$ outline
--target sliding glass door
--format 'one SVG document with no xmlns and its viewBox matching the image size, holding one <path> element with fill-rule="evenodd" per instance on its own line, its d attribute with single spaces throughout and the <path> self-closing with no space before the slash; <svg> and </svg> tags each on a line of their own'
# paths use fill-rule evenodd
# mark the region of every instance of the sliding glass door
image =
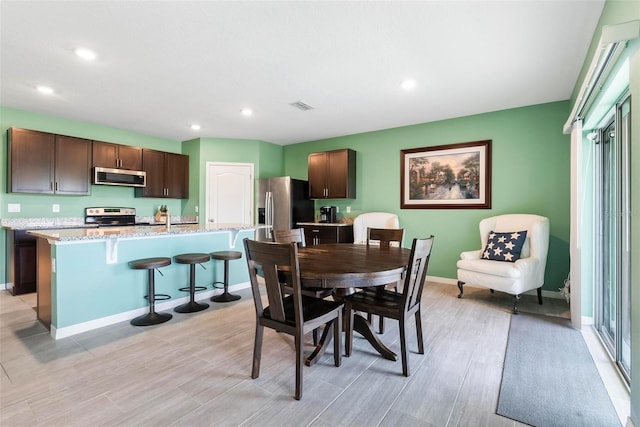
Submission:
<svg viewBox="0 0 640 427">
<path fill-rule="evenodd" d="M 596 328 L 628 382 L 630 370 L 630 350 L 631 344 L 630 321 L 631 310 L 630 301 L 630 159 L 630 131 L 631 121 L 630 100 L 627 95 L 615 108 L 610 120 L 592 134 L 596 143 L 596 205 L 595 214 L 597 227 L 596 231 L 595 300 L 595 316 Z"/>
</svg>

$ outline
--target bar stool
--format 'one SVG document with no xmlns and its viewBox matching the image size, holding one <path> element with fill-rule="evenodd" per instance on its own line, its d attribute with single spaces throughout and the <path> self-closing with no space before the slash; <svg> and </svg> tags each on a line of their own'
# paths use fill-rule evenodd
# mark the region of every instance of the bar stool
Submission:
<svg viewBox="0 0 640 427">
<path fill-rule="evenodd" d="M 181 291 L 190 293 L 190 301 L 182 305 L 175 307 L 174 311 L 181 313 L 190 313 L 204 310 L 210 306 L 205 303 L 199 303 L 195 301 L 195 292 L 205 290 L 206 286 L 195 286 L 195 270 L 196 264 L 200 264 L 200 266 L 204 268 L 201 263 L 209 261 L 210 257 L 207 253 L 188 253 L 184 254 L 181 254 L 174 257 L 175 262 L 181 264 L 190 264 L 190 272 L 189 287 L 178 288 Z"/>
<path fill-rule="evenodd" d="M 157 257 L 135 260 L 128 263 L 129 267 L 133 269 L 144 269 L 148 270 L 148 295 L 144 297 L 149 300 L 149 313 L 135 318 L 130 321 L 131 324 L 137 326 L 148 326 L 163 323 L 171 319 L 172 315 L 168 313 L 159 313 L 155 312 L 155 301 L 162 300 L 168 300 L 172 296 L 165 294 L 156 294 L 155 289 L 154 270 L 171 264 L 171 259 L 167 257 Z M 163 274 L 158 270 L 161 275 Z"/>
<path fill-rule="evenodd" d="M 242 258 L 242 253 L 235 251 L 219 251 L 217 252 L 213 252 L 210 254 L 212 259 L 217 260 L 224 260 L 224 282 L 213 282 L 214 288 L 216 284 L 221 283 L 224 285 L 224 290 L 222 294 L 212 297 L 210 301 L 219 302 L 229 302 L 237 300 L 242 296 L 230 294 L 228 291 L 229 279 L 229 261 L 238 259 Z"/>
</svg>

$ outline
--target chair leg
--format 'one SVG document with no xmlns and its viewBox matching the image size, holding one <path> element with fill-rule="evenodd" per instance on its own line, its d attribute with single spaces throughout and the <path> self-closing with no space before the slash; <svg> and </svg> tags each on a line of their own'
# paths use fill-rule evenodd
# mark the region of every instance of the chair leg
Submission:
<svg viewBox="0 0 640 427">
<path fill-rule="evenodd" d="M 416 331 L 418 346 L 418 353 L 420 354 L 424 354 L 424 344 L 422 327 L 421 318 L 421 311 L 419 310 L 415 313 Z"/>
<path fill-rule="evenodd" d="M 407 351 L 407 347 L 406 324 L 406 319 L 400 319 L 399 321 L 401 350 L 402 366 L 403 376 L 409 376 L 408 356 Z"/>
<path fill-rule="evenodd" d="M 264 327 L 258 323 L 256 326 L 254 345 L 253 361 L 252 372 L 252 378 L 255 379 L 259 377 L 260 366 L 261 358 L 261 352 L 263 336 Z"/>
<path fill-rule="evenodd" d="M 342 357 L 342 347 L 341 343 L 342 331 L 342 313 L 341 309 L 338 313 L 338 318 L 333 321 L 334 333 L 334 363 L 337 368 L 341 365 Z M 329 328 L 329 325 L 325 326 Z"/>
<path fill-rule="evenodd" d="M 514 295 L 514 303 L 513 314 L 519 314 L 518 308 L 518 304 L 520 299 L 520 295 Z"/>
<path fill-rule="evenodd" d="M 379 315 L 379 332 L 380 334 L 384 334 L 384 317 Z"/>
<path fill-rule="evenodd" d="M 540 288 L 537 288 L 537 292 L 539 305 L 541 305 L 543 304 L 542 295 L 542 287 L 538 287 Z"/>
<path fill-rule="evenodd" d="M 350 357 L 352 351 L 353 337 L 353 331 L 354 313 L 349 302 L 345 306 L 345 313 L 346 317 L 345 328 L 346 331 L 345 336 L 346 343 L 345 344 L 345 356 Z"/>
<path fill-rule="evenodd" d="M 318 328 L 317 328 L 312 331 L 313 338 L 313 345 L 316 346 L 318 345 Z"/>
<path fill-rule="evenodd" d="M 459 289 L 459 291 L 458 298 L 462 298 L 463 294 L 463 288 L 464 282 L 460 281 L 457 281 L 457 285 Z"/>
<path fill-rule="evenodd" d="M 300 400 L 302 396 L 302 378 L 303 356 L 302 345 L 303 337 L 296 334 L 295 339 L 296 361 L 296 373 L 295 396 L 295 400 Z"/>
</svg>

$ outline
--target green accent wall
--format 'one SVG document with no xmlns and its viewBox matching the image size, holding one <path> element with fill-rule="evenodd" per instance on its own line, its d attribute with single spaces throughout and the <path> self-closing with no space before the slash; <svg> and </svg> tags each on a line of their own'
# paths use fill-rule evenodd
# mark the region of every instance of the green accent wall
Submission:
<svg viewBox="0 0 640 427">
<path fill-rule="evenodd" d="M 569 253 L 570 137 L 562 134 L 562 127 L 569 113 L 569 103 L 564 101 L 470 116 L 435 122 L 285 146 L 285 174 L 307 179 L 307 155 L 312 152 L 344 148 L 351 148 L 357 152 L 357 198 L 350 200 L 330 200 L 316 201 L 316 206 L 333 205 L 339 207 L 339 216 L 355 216 L 361 212 L 380 211 L 396 213 L 405 232 L 405 247 L 414 237 L 435 236 L 434 249 L 429 268 L 429 275 L 450 278 L 456 278 L 456 263 L 462 251 L 481 248 L 478 225 L 482 218 L 505 213 L 534 213 L 550 218 L 550 245 L 544 289 L 554 291 L 561 287 L 569 272 Z M 492 139 L 492 209 L 400 209 L 400 150 L 482 140 Z M 347 206 L 351 208 L 351 213 L 346 213 Z"/>
</svg>

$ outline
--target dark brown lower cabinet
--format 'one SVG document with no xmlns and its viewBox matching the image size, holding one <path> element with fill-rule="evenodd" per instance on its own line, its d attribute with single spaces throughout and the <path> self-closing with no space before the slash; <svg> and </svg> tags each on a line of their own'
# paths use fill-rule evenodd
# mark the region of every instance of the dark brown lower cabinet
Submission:
<svg viewBox="0 0 640 427">
<path fill-rule="evenodd" d="M 306 245 L 308 246 L 320 244 L 335 243 L 353 243 L 353 227 L 350 225 L 329 225 L 320 224 L 316 225 L 302 225 L 301 227 L 304 229 Z"/>
<path fill-rule="evenodd" d="M 7 282 L 13 284 L 11 290 L 13 295 L 18 295 L 28 293 L 36 292 L 36 265 L 37 259 L 36 238 L 27 234 L 25 230 L 7 230 L 7 246 L 6 250 Z"/>
</svg>

